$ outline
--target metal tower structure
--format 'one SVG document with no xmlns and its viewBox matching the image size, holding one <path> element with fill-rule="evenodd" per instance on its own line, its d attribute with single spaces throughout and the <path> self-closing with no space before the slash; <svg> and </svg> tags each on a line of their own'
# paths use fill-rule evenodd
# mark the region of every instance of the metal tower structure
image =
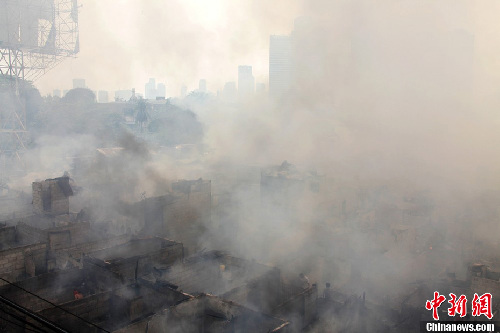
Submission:
<svg viewBox="0 0 500 333">
<path fill-rule="evenodd" d="M 26 125 L 26 117 L 25 102 L 19 92 L 63 60 L 74 55 L 79 52 L 78 15 L 78 7 L 77 0 L 0 0 L 0 170 L 6 168 L 6 161 L 14 157 L 18 162 L 22 162 L 22 155 L 26 148 L 26 142 L 28 135 L 28 129 Z"/>
</svg>

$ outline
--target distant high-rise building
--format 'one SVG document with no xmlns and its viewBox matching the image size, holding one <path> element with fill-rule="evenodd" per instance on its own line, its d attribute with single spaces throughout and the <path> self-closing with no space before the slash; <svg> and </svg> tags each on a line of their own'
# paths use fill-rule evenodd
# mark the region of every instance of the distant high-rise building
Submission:
<svg viewBox="0 0 500 333">
<path fill-rule="evenodd" d="M 61 90 L 59 89 L 54 89 L 53 91 L 53 95 L 54 97 L 58 97 L 61 98 Z"/>
<path fill-rule="evenodd" d="M 85 79 L 73 79 L 73 89 L 78 88 L 86 88 Z"/>
<path fill-rule="evenodd" d="M 166 88 L 165 84 L 161 83 L 158 83 L 157 88 L 157 92 L 156 97 L 165 98 L 166 96 Z"/>
<path fill-rule="evenodd" d="M 201 79 L 199 82 L 199 91 L 205 93 L 207 92 L 207 83 L 205 79 Z"/>
<path fill-rule="evenodd" d="M 255 81 L 254 77 L 252 73 L 252 66 L 239 66 L 238 69 L 238 91 L 240 96 L 243 97 L 248 96 L 254 93 L 255 91 Z"/>
<path fill-rule="evenodd" d="M 237 94 L 236 83 L 234 82 L 227 82 L 226 84 L 225 82 L 224 88 L 222 92 L 222 97 L 224 101 L 229 102 L 235 102 L 237 98 Z"/>
<path fill-rule="evenodd" d="M 270 96 L 277 98 L 288 92 L 292 83 L 292 36 L 284 36 L 272 35 L 270 38 L 269 61 L 269 92 Z"/>
<path fill-rule="evenodd" d="M 145 84 L 145 99 L 156 99 L 157 93 L 156 82 L 154 78 L 150 78 L 148 83 Z"/>
<path fill-rule="evenodd" d="M 181 90 L 181 98 L 182 98 L 186 97 L 187 93 L 187 87 L 184 85 L 182 85 Z"/>
<path fill-rule="evenodd" d="M 108 93 L 107 91 L 101 91 L 103 90 L 97 92 L 99 93 L 97 94 L 98 98 L 98 102 L 101 103 L 107 103 L 109 102 L 109 98 Z"/>
</svg>

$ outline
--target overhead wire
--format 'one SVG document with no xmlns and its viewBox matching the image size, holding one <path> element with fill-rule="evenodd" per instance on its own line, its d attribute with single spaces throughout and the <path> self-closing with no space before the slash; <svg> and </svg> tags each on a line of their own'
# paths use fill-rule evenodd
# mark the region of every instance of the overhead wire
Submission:
<svg viewBox="0 0 500 333">
<path fill-rule="evenodd" d="M 0 315 L 0 320 L 2 320 L 9 323 L 10 324 L 21 328 L 26 331 L 29 331 L 37 333 L 42 333 L 46 331 L 44 331 L 34 330 L 26 327 L 25 325 L 22 325 L 13 321 L 10 320 L 2 317 Z"/>
<path fill-rule="evenodd" d="M 1 311 L 7 315 L 12 317 L 16 319 L 21 322 L 25 323 L 25 324 L 30 326 L 36 329 L 37 330 L 31 330 L 38 333 L 47 333 L 47 331 L 46 331 L 32 323 L 28 321 L 24 318 L 13 313 L 1 307 L 0 306 L 0 311 Z M 0 319 L 2 319 L 6 321 L 10 321 L 9 320 L 2 317 L 0 317 Z M 29 329 L 25 327 L 25 329 L 30 330 L 32 329 Z"/>
<path fill-rule="evenodd" d="M 98 329 L 108 333 L 112 333 L 111 332 L 87 320 L 63 308 L 40 296 L 33 293 L 28 290 L 25 289 L 20 286 L 5 279 L 0 277 L 0 280 L 4 281 L 10 285 L 20 289 L 27 293 L 40 299 L 46 302 L 54 307 L 59 309 L 75 317 L 92 326 L 98 328 Z"/>
</svg>

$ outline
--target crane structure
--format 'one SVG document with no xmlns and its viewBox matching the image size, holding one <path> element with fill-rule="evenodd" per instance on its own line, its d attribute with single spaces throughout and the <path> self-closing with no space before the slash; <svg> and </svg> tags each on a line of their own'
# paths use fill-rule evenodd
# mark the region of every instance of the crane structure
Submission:
<svg viewBox="0 0 500 333">
<path fill-rule="evenodd" d="M 0 0 L 0 169 L 6 170 L 6 163 L 14 158 L 23 169 L 23 161 L 22 156 L 25 150 L 28 136 L 25 102 L 20 92 L 41 76 L 66 58 L 75 56 L 79 51 L 78 12 L 78 5 L 77 0 Z"/>
</svg>

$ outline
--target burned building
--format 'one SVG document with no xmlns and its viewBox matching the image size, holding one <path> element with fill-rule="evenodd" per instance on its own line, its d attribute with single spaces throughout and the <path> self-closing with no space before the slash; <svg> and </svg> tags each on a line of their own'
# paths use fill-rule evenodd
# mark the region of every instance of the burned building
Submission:
<svg viewBox="0 0 500 333">
<path fill-rule="evenodd" d="M 80 222 L 68 215 L 68 219 L 61 220 L 47 219 L 36 216 L 31 216 L 31 217 L 17 220 L 17 224 L 16 228 L 20 240 L 24 242 L 34 242 L 36 241 L 48 243 L 50 250 L 56 250 L 66 248 L 98 238 L 98 236 L 91 228 L 90 222 Z"/>
<path fill-rule="evenodd" d="M 135 285 L 124 286 L 117 289 L 96 294 L 90 296 L 60 304 L 60 308 L 51 308 L 43 310 L 37 313 L 46 318 L 56 323 L 61 327 L 72 332 L 102 332 L 103 330 L 112 331 L 118 330 L 129 325 L 134 322 L 140 321 L 154 313 L 192 298 L 191 296 L 168 288 L 163 288 L 159 286 L 143 284 L 133 284 Z"/>
<path fill-rule="evenodd" d="M 314 321 L 317 316 L 316 302 L 318 297 L 318 291 L 316 285 L 303 286 L 296 283 L 298 281 L 285 281 L 278 268 L 239 258 L 217 251 L 211 251 L 188 258 L 183 262 L 163 270 L 160 275 L 154 281 L 166 283 L 172 287 L 192 295 L 208 294 L 215 295 L 225 300 L 240 304 L 252 310 L 270 314 L 290 322 L 292 331 L 299 331 Z"/>
<path fill-rule="evenodd" d="M 96 227 L 87 215 L 70 213 L 64 185 L 68 179 L 63 177 L 61 186 L 57 180 L 48 180 L 41 185 L 34 185 L 34 205 L 45 205 L 44 210 L 31 215 L 6 221 L 0 231 L 5 263 L 3 267 L 4 286 L 0 290 L 7 300 L 2 306 L 10 312 L 9 317 L 0 320 L 1 327 L 12 330 L 12 322 L 23 328 L 40 328 L 37 317 L 62 329 L 73 331 L 97 332 L 103 329 L 109 331 L 134 329 L 134 323 L 151 327 L 171 318 L 162 317 L 170 306 L 179 306 L 187 301 L 196 308 L 188 306 L 178 308 L 188 311 L 199 311 L 200 322 L 186 317 L 190 324 L 205 329 L 229 329 L 297 331 L 311 323 L 316 316 L 315 300 L 317 296 L 317 287 L 297 288 L 284 283 L 279 269 L 216 251 L 200 252 L 188 258 L 182 243 L 155 236 L 148 236 L 146 227 L 140 237 L 129 234 L 111 236 Z M 172 191 L 166 196 L 145 199 L 131 206 L 139 209 L 131 209 L 155 235 L 167 234 L 187 242 L 192 253 L 199 250 L 199 241 L 205 230 L 197 229 L 211 224 L 211 182 L 200 179 L 192 181 L 179 181 L 172 184 Z M 10 300 L 18 301 L 22 311 L 11 307 Z M 276 314 L 284 321 L 262 313 Z M 191 295 L 198 296 L 191 304 Z M 206 296 L 207 292 L 221 297 Z"/>
<path fill-rule="evenodd" d="M 500 272 L 491 270 L 491 268 L 484 264 L 474 264 L 469 267 L 470 284 L 471 294 L 476 292 L 479 296 L 485 293 L 489 293 L 492 295 L 493 303 L 493 310 L 500 311 L 500 304 L 498 300 L 500 297 Z"/>
<path fill-rule="evenodd" d="M 13 301 L 31 311 L 37 312 L 45 309 L 52 308 L 54 304 L 61 304 L 75 299 L 75 289 L 85 297 L 95 294 L 110 290 L 119 285 L 119 280 L 110 276 L 104 277 L 88 270 L 74 269 L 65 270 L 47 273 L 20 281 L 13 284 L 8 284 L 0 287 L 0 292 L 3 297 Z"/>
<path fill-rule="evenodd" d="M 276 306 L 271 313 L 280 318 L 286 318 L 290 323 L 291 329 L 296 332 L 299 332 L 309 326 L 317 320 L 318 316 L 318 289 L 316 283 L 306 288 L 300 288 L 289 286 L 287 288 L 283 288 L 282 298 L 283 302 Z"/>
<path fill-rule="evenodd" d="M 9 223 L 17 222 L 16 231 L 18 241 L 25 243 L 42 243 L 46 244 L 47 257 L 46 264 L 46 270 L 60 269 L 79 266 L 82 254 L 88 252 L 109 247 L 127 241 L 129 236 L 121 237 L 111 237 L 100 233 L 92 227 L 90 222 L 76 220 L 76 215 L 68 214 L 53 218 L 35 215 L 13 221 L 9 221 Z"/>
<path fill-rule="evenodd" d="M 65 196 L 63 188 L 56 180 L 47 180 L 41 191 L 34 190 L 33 206 L 37 195 L 42 198 L 57 198 L 55 204 L 50 203 L 50 210 L 7 221 L 4 231 L 0 230 L 0 239 L 5 239 L 4 246 L 9 251 L 22 246 L 35 246 L 20 250 L 12 269 L 14 273 L 4 272 L 8 282 L 22 281 L 27 289 L 58 306 L 36 305 L 29 310 L 71 331 L 78 327 L 85 331 L 98 331 L 97 327 L 109 330 L 132 331 L 147 325 L 150 330 L 165 323 L 177 324 L 176 318 L 169 317 L 170 306 L 179 307 L 185 303 L 195 304 L 201 320 L 191 319 L 189 324 L 206 330 L 251 327 L 246 317 L 265 322 L 265 327 L 279 317 L 277 329 L 296 332 L 307 330 L 319 322 L 318 317 L 334 313 L 337 318 L 346 319 L 334 305 L 332 312 L 322 302 L 317 285 L 298 286 L 275 267 L 236 257 L 223 252 L 203 250 L 207 229 L 213 226 L 211 222 L 212 202 L 211 181 L 200 179 L 173 182 L 167 195 L 147 198 L 135 203 L 125 203 L 123 213 L 143 227 L 139 234 L 125 232 L 117 236 L 106 233 L 105 228 L 93 222 L 88 214 L 69 213 L 69 196 Z M 281 165 L 261 172 L 260 197 L 264 212 L 276 213 L 276 207 L 283 213 L 283 222 L 291 227 L 298 218 L 287 215 L 306 201 L 314 205 L 320 192 L 320 177 L 313 173 L 302 172 L 285 162 Z M 350 247 L 348 226 L 345 234 L 332 227 L 319 232 L 312 227 L 320 225 L 308 216 L 304 221 L 313 221 L 310 230 L 325 237 L 325 243 L 335 240 L 335 258 L 346 256 Z M 416 236 L 413 228 L 396 224 L 387 230 L 394 243 L 410 244 Z M 295 267 L 302 258 L 299 248 L 288 252 L 282 262 Z M 36 289 L 47 284 L 47 279 L 65 279 L 60 289 L 54 291 L 55 285 Z M 239 310 L 228 316 L 218 311 L 227 304 Z M 327 272 L 320 272 L 313 277 L 330 278 Z M 354 265 L 350 263 L 348 277 L 354 277 Z M 10 292 L 11 298 L 26 297 Z M 411 307 L 400 308 L 400 313 L 406 313 Z M 310 267 L 314 266 L 314 256 L 310 256 Z M 324 265 L 332 265 L 333 261 L 323 260 Z M 34 276 L 34 280 L 23 282 L 29 276 Z M 210 303 L 207 310 L 203 310 L 206 302 Z M 63 312 L 58 305 L 72 313 Z M 271 238 L 282 236 L 273 233 Z M 370 228 L 363 228 L 370 235 Z M 47 297 L 53 292 L 54 298 Z"/>
<path fill-rule="evenodd" d="M 125 284 L 110 272 L 82 269 L 74 269 L 49 273 L 14 284 L 10 284 L 0 288 L 2 299 L 0 306 L 5 315 L 0 318 L 0 327 L 7 331 L 18 332 L 33 329 L 42 329 L 46 326 L 32 319 L 39 318 L 52 323 L 60 329 L 72 332 L 93 332 L 112 331 L 128 325 L 133 322 L 147 317 L 163 308 L 171 306 L 192 298 L 180 292 L 144 281 L 130 285 Z M 13 299 L 16 304 L 9 304 Z"/>
<path fill-rule="evenodd" d="M 83 260 L 83 267 L 96 271 L 105 271 L 111 273 L 122 281 L 130 283 L 136 282 L 138 278 L 157 271 L 161 268 L 170 266 L 183 259 L 183 247 L 181 243 L 158 237 L 151 237 L 153 238 L 133 239 L 126 243 L 113 247 L 90 253 Z"/>
<path fill-rule="evenodd" d="M 0 228 L 0 277 L 8 281 L 16 281 L 43 273 L 47 271 L 47 243 L 39 240 L 27 241 L 22 240 L 19 235 L 16 226 L 9 226 L 5 225 Z M 0 285 L 6 284 L 4 280 L 0 280 Z"/>
<path fill-rule="evenodd" d="M 93 230 L 89 222 L 79 222 L 75 220 L 75 215 L 66 214 L 53 217 L 42 215 L 35 215 L 4 221 L 0 231 L 1 246 L 0 251 L 0 276 L 11 282 L 17 281 L 54 270 L 81 266 L 81 258 L 83 254 L 112 246 L 128 241 L 131 236 L 119 237 L 108 237 Z"/>
<path fill-rule="evenodd" d="M 318 313 L 318 319 L 304 329 L 305 332 L 321 332 L 325 331 L 338 332 L 374 332 L 378 333 L 391 332 L 414 332 L 414 330 L 408 330 L 396 325 L 400 323 L 392 312 L 382 305 L 368 301 L 364 293 L 360 295 L 354 294 L 345 294 L 326 286 L 324 295 L 318 299 L 317 303 Z"/>
<path fill-rule="evenodd" d="M 69 214 L 69 197 L 73 195 L 73 191 L 70 185 L 70 178 L 66 176 L 53 179 L 47 179 L 41 182 L 33 182 L 32 186 L 33 192 L 33 211 L 37 214 L 45 214 L 54 216 L 56 215 Z"/>
<path fill-rule="evenodd" d="M 239 258 L 234 257 L 218 251 L 212 251 L 188 258 L 182 263 L 163 270 L 158 280 L 166 282 L 185 292 L 192 294 L 209 293 L 261 311 L 269 312 L 281 302 L 281 280 L 280 271 L 276 268 Z"/>
<path fill-rule="evenodd" d="M 179 305 L 166 309 L 144 320 L 116 332 L 122 333 L 131 332 L 165 332 L 170 329 L 174 329 L 179 332 L 259 332 L 288 332 L 289 323 L 280 319 L 249 309 L 235 303 L 223 300 L 215 296 L 201 294 L 195 298 L 179 304 Z"/>
</svg>

